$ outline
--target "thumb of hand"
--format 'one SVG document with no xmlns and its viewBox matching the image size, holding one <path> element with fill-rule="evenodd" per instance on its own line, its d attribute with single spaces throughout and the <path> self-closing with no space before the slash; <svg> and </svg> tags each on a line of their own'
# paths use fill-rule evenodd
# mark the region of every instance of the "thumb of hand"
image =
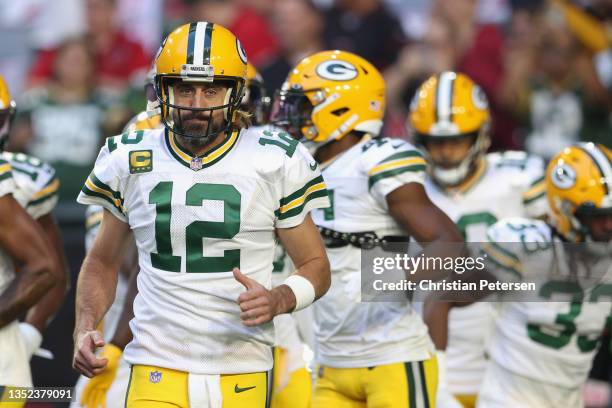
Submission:
<svg viewBox="0 0 612 408">
<path fill-rule="evenodd" d="M 237 281 L 243 285 L 247 290 L 251 289 L 254 285 L 253 284 L 253 280 L 249 278 L 245 275 L 241 273 L 241 272 L 238 268 L 234 268 L 233 271 L 233 275 L 236 281 Z"/>
</svg>

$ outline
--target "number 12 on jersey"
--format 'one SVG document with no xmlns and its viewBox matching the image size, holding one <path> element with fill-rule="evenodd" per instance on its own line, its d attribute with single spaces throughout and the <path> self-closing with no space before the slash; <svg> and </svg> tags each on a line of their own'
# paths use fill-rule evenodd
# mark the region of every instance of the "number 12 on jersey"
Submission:
<svg viewBox="0 0 612 408">
<path fill-rule="evenodd" d="M 241 194 L 234 186 L 223 184 L 197 183 L 187 190 L 184 203 L 189 206 L 202 206 L 204 200 L 212 200 L 223 201 L 224 221 L 194 221 L 185 228 L 185 241 L 186 273 L 203 273 L 226 272 L 230 271 L 235 267 L 240 267 L 240 249 L 225 250 L 223 256 L 203 256 L 203 238 L 231 239 L 239 232 L 240 224 Z M 181 268 L 182 256 L 173 255 L 171 231 L 173 182 L 162 181 L 157 184 L 149 194 L 149 204 L 155 204 L 156 209 L 155 228 L 155 236 L 157 251 L 150 254 L 153 267 L 170 272 L 180 272 Z"/>
</svg>

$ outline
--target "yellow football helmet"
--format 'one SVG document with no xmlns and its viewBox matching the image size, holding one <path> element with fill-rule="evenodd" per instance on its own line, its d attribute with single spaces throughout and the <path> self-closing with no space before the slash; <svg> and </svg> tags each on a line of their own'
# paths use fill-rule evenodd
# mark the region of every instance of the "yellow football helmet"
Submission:
<svg viewBox="0 0 612 408">
<path fill-rule="evenodd" d="M 294 137 L 321 144 L 340 139 L 352 131 L 367 133 L 374 137 L 380 133 L 385 107 L 385 82 L 378 70 L 370 63 L 361 57 L 348 52 L 335 50 L 320 52 L 305 58 L 290 72 L 280 92 L 273 122 L 287 129 Z"/>
<path fill-rule="evenodd" d="M 241 109 L 253 114 L 253 123 L 256 125 L 262 125 L 268 122 L 269 116 L 270 99 L 267 95 L 264 86 L 263 79 L 255 67 L 249 62 L 247 65 L 246 90 L 241 103 Z"/>
<path fill-rule="evenodd" d="M 549 204 L 552 211 L 552 222 L 558 232 L 567 239 L 571 241 L 583 241 L 589 237 L 589 230 L 579 221 L 579 215 L 612 214 L 612 152 L 603 145 L 588 143 L 581 143 L 564 149 L 553 158 L 548 165 L 545 179 Z"/>
<path fill-rule="evenodd" d="M 465 74 L 450 71 L 446 71 L 430 77 L 419 87 L 411 104 L 408 120 L 408 126 L 414 136 L 414 141 L 423 151 L 428 162 L 432 177 L 439 184 L 443 186 L 456 186 L 466 179 L 474 168 L 480 158 L 484 156 L 490 144 L 489 133 L 490 113 L 487 99 L 481 88 Z M 428 154 L 428 144 L 458 138 L 468 138 L 473 139 L 471 147 L 467 155 L 457 163 L 443 166 L 439 163 L 435 163 Z"/>
<path fill-rule="evenodd" d="M 9 136 L 11 122 L 14 117 L 16 110 L 16 103 L 11 97 L 9 89 L 2 75 L 0 75 L 0 151 L 1 151 Z"/>
<path fill-rule="evenodd" d="M 220 133 L 228 130 L 236 120 L 235 112 L 240 106 L 245 87 L 247 59 L 246 54 L 239 41 L 229 30 L 220 25 L 207 22 L 194 22 L 179 27 L 170 33 L 163 42 L 155 61 L 155 75 L 154 84 L 157 98 L 161 108 L 162 121 L 169 130 L 184 137 L 209 139 Z M 228 87 L 223 105 L 206 108 L 193 108 L 174 104 L 172 85 L 178 81 L 209 83 L 220 83 Z M 183 111 L 209 112 L 211 116 L 216 110 L 223 110 L 226 124 L 219 131 L 211 132 L 212 119 L 209 118 L 205 136 L 190 134 L 183 129 L 181 115 Z"/>
</svg>

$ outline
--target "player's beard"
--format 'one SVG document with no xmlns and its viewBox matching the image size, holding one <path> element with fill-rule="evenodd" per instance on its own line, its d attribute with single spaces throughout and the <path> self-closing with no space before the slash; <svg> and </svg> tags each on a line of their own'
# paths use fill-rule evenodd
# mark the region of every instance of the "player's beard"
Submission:
<svg viewBox="0 0 612 408">
<path fill-rule="evenodd" d="M 206 146 L 216 139 L 218 135 L 223 129 L 225 122 L 221 113 L 214 111 L 210 113 L 200 112 L 183 112 L 179 113 L 175 110 L 173 113 L 175 124 L 179 124 L 180 130 L 184 135 L 179 137 L 183 143 L 194 148 L 201 148 Z M 212 115 L 212 121 L 209 125 L 209 119 Z M 176 117 L 180 114 L 180 119 Z"/>
</svg>

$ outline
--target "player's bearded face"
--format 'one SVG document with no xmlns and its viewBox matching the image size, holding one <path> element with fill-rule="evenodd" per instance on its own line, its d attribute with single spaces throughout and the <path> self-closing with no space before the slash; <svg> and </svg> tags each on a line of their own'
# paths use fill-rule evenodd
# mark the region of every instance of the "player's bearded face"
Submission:
<svg viewBox="0 0 612 408">
<path fill-rule="evenodd" d="M 227 89 L 227 87 L 215 84 L 207 84 L 187 83 L 179 82 L 173 87 L 175 104 L 185 108 L 173 108 L 171 111 L 174 123 L 187 138 L 189 143 L 196 145 L 204 145 L 210 142 L 212 138 L 207 136 L 217 134 L 224 128 L 225 122 L 223 109 L 210 109 L 212 108 L 224 105 L 224 101 Z"/>
<path fill-rule="evenodd" d="M 430 141 L 426 143 L 426 148 L 433 162 L 437 165 L 445 169 L 457 167 L 467 156 L 470 149 L 474 141 L 474 137 L 461 137 L 457 138 L 442 139 L 438 141 Z"/>
<path fill-rule="evenodd" d="M 612 210 L 611 212 L 593 215 L 583 215 L 578 217 L 588 230 L 591 237 L 595 242 L 612 242 Z"/>
</svg>

